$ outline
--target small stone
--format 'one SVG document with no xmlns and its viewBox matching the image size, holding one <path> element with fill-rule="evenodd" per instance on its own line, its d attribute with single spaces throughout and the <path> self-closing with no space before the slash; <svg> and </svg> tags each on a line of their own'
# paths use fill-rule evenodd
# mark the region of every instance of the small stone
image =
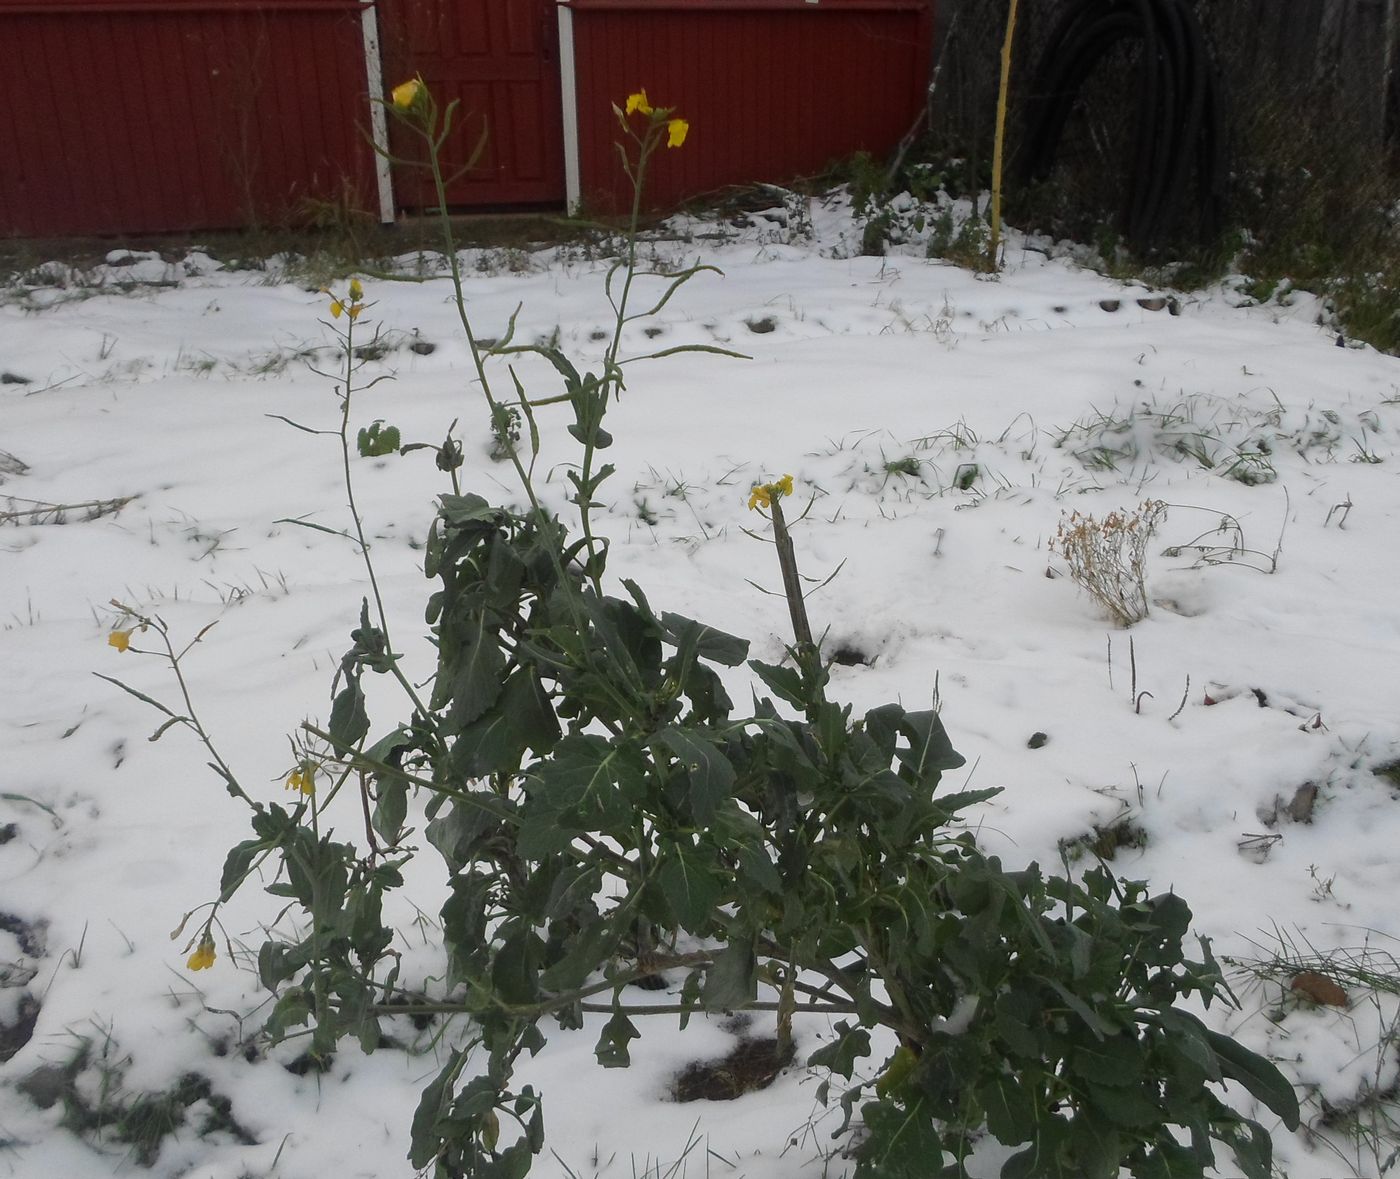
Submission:
<svg viewBox="0 0 1400 1179">
<path fill-rule="evenodd" d="M 23 992 L 19 998 L 15 1016 L 12 1022 L 0 1022 L 0 1063 L 10 1060 L 27 1044 L 32 1037 L 40 1010 L 40 1002 L 27 992 Z"/>
<path fill-rule="evenodd" d="M 1338 984 L 1325 976 L 1313 971 L 1303 971 L 1292 977 L 1289 986 L 1294 994 L 1315 1004 L 1342 1007 L 1348 1004 L 1348 993 Z"/>
<path fill-rule="evenodd" d="M 1031 749 L 1039 749 L 1046 745 L 1049 739 L 1047 734 L 1038 730 L 1027 740 L 1027 747 Z"/>
<path fill-rule="evenodd" d="M 16 1088 L 41 1109 L 48 1109 L 57 1104 L 69 1090 L 71 1083 L 67 1069 L 57 1064 L 41 1065 L 19 1081 Z"/>
<path fill-rule="evenodd" d="M 1105 299 L 1098 302 L 1102 310 L 1106 312 L 1117 312 L 1121 306 L 1121 301 L 1117 299 Z"/>
<path fill-rule="evenodd" d="M 1153 312 L 1161 311 L 1168 306 L 1168 302 L 1166 298 L 1161 296 L 1156 296 L 1136 299 L 1138 306 L 1145 310 Z"/>
<path fill-rule="evenodd" d="M 1318 794 L 1318 786 L 1312 782 L 1306 782 L 1296 789 L 1293 799 L 1286 808 L 1288 816 L 1295 822 L 1311 822 Z"/>
</svg>

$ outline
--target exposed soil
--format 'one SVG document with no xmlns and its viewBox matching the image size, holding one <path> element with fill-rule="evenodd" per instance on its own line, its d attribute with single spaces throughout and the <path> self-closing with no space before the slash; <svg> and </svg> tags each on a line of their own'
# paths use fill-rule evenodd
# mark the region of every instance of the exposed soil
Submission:
<svg viewBox="0 0 1400 1179">
<path fill-rule="evenodd" d="M 39 1001 L 26 991 L 20 996 L 17 1013 L 13 1022 L 0 1021 L 0 1063 L 7 1061 L 16 1055 L 32 1038 L 41 1008 Z"/>
<path fill-rule="evenodd" d="M 713 1061 L 692 1063 L 676 1076 L 671 1085 L 672 1097 L 679 1102 L 700 1100 L 721 1101 L 732 1100 L 748 1092 L 766 1088 L 794 1058 L 794 1047 L 790 1042 L 785 1052 L 780 1053 L 776 1038 L 742 1040 L 725 1058 Z"/>
</svg>

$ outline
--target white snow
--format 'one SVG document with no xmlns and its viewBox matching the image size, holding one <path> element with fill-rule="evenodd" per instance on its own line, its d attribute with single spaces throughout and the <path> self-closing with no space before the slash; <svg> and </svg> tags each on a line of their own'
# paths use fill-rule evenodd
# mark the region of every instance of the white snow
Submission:
<svg viewBox="0 0 1400 1179">
<path fill-rule="evenodd" d="M 748 487 L 790 472 L 810 512 L 794 533 L 804 574 L 833 580 L 808 602 L 814 625 L 872 660 L 833 671 L 833 692 L 861 709 L 891 700 L 927 707 L 936 689 L 968 786 L 1005 788 L 976 814 L 983 844 L 1007 861 L 1059 866 L 1059 844 L 1127 815 L 1148 837 L 1111 866 L 1186 897 L 1218 956 L 1256 957 L 1280 946 L 1396 948 L 1400 796 L 1370 769 L 1400 754 L 1400 360 L 1337 344 L 1314 299 L 1239 307 L 1238 283 L 1153 311 L 1137 303 L 1159 293 L 1110 281 L 1018 237 L 993 282 L 916 254 L 851 258 L 848 212 L 818 205 L 812 240 L 767 227 L 660 246 L 671 260 L 717 264 L 625 339 L 630 356 L 696 342 L 745 352 L 747 361 L 690 353 L 629 366 L 629 388 L 609 417 L 616 473 L 604 487 L 612 578 L 635 577 L 653 603 L 751 638 L 755 658 L 781 659 L 788 622 L 776 566 Z M 105 1053 L 128 1091 L 165 1088 L 184 1072 L 205 1074 L 259 1144 L 181 1132 L 167 1141 L 151 1174 L 209 1179 L 407 1176 L 408 1124 L 420 1089 L 436 1073 L 435 1055 L 344 1048 L 329 1075 L 296 1077 L 281 1067 L 293 1050 L 250 1064 L 235 1050 L 268 1007 L 248 959 L 191 975 L 173 927 L 216 892 L 224 852 L 247 834 L 246 809 L 227 795 L 184 730 L 147 742 L 161 717 L 92 673 L 111 675 L 163 700 L 176 688 L 162 661 L 109 648 L 113 598 L 166 619 L 178 641 L 218 622 L 184 664 L 201 717 L 244 781 L 278 798 L 292 758 L 285 734 L 329 710 L 329 685 L 367 587 L 350 543 L 285 521 L 348 526 L 334 440 L 297 432 L 270 414 L 333 431 L 338 413 L 330 382 L 310 370 L 336 364 L 322 293 L 194 256 L 184 266 L 125 251 L 110 255 L 95 294 L 77 299 L 56 263 L 27 297 L 0 300 L 0 370 L 28 382 L 0 384 L 0 446 L 29 466 L 0 484 L 0 510 L 135 497 L 116 514 L 0 526 L 0 823 L 0 912 L 45 929 L 41 948 L 0 932 L 0 966 L 36 972 L 28 989 L 43 1002 L 33 1038 L 0 1069 L 0 1176 L 97 1176 L 140 1171 L 124 1145 L 82 1143 L 15 1087 L 42 1066 Z M 781 1179 L 843 1172 L 810 1074 L 794 1067 L 771 1088 L 725 1105 L 668 1101 L 668 1079 L 688 1061 L 724 1054 L 735 1035 L 701 1015 L 679 1036 L 669 1015 L 643 1026 L 631 1070 L 601 1071 L 591 1057 L 597 1028 L 550 1036 L 525 1078 L 544 1089 L 548 1146 L 538 1176 L 667 1173 Z M 455 418 L 466 447 L 465 487 L 493 499 L 518 497 L 507 467 L 487 459 L 487 415 L 469 372 L 445 277 L 363 281 L 391 352 L 365 372 L 393 378 L 355 396 L 354 428 L 384 418 L 409 441 L 438 442 Z M 1395 1081 L 1394 1001 L 1355 993 L 1350 1011 L 1307 1010 L 1261 983 L 1213 1019 L 1335 1104 Z M 357 489 L 395 626 L 418 679 L 431 669 L 419 552 L 443 478 L 422 453 L 356 462 Z M 599 262 L 562 250 L 538 255 L 525 273 L 468 271 L 469 310 L 482 335 L 500 334 L 518 305 L 517 339 L 549 339 L 596 366 L 609 323 Z M 1117 631 L 1046 548 L 1063 515 L 1130 508 L 1151 497 L 1169 505 L 1149 556 L 1150 617 Z M 1350 1142 L 1276 1130 L 1276 1154 L 1291 1179 L 1375 1173 L 1377 1163 Z M 254 951 L 280 903 L 251 886 L 223 913 L 228 936 Z M 408 978 L 441 967 L 430 930 L 402 903 L 393 913 Z M 542 473 L 562 509 L 567 410 L 544 411 Z M 430 918 L 441 903 L 429 849 L 408 891 Z M 559 391 L 549 365 L 528 356 L 512 362 L 532 393 Z M 1278 815 L 1305 782 L 1320 788 L 1311 822 Z M 370 711 L 382 731 L 400 717 L 378 683 Z M 0 991 L 0 1024 L 16 1006 L 16 983 Z M 804 1055 L 826 1030 L 810 1022 L 800 1028 Z"/>
</svg>

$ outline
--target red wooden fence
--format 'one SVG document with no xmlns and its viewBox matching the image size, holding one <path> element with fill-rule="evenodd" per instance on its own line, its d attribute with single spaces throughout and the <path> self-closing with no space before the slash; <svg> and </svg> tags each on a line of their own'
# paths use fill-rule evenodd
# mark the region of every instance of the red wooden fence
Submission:
<svg viewBox="0 0 1400 1179">
<path fill-rule="evenodd" d="M 358 0 L 0 0 L 0 235 L 33 236 L 202 229 L 281 221 L 295 215 L 308 198 L 337 199 L 348 185 L 359 205 L 372 208 L 374 157 L 360 130 L 367 122 L 365 61 Z"/>
<path fill-rule="evenodd" d="M 894 147 L 920 108 L 931 57 L 932 0 L 558 0 L 454 0 L 0 0 L 0 237 L 196 230 L 295 221 L 311 202 L 343 200 L 377 213 L 376 160 L 368 141 L 370 78 L 362 21 L 364 7 L 375 5 L 390 85 L 420 68 L 443 100 L 461 97 L 465 124 L 484 123 L 491 137 L 483 166 L 450 194 L 457 207 L 562 203 L 567 191 L 595 208 L 618 207 L 628 200 L 615 152 L 612 105 L 644 86 L 655 103 L 676 106 L 693 128 L 683 150 L 660 152 L 650 179 L 649 200 L 658 207 L 726 185 L 810 174 L 859 149 L 881 154 Z M 394 176 L 398 208 L 422 208 L 432 200 L 410 173 Z M 573 45 L 561 93 L 559 25 Z"/>
<path fill-rule="evenodd" d="M 861 149 L 881 155 L 895 147 L 922 105 L 931 56 L 932 4 L 921 0 L 565 0 L 572 13 L 576 68 L 581 197 L 585 205 L 616 206 L 627 199 L 613 144 L 618 132 L 610 106 L 644 85 L 653 104 L 675 107 L 692 125 L 683 150 L 661 152 L 648 181 L 648 196 L 653 205 L 665 206 L 724 185 L 783 180 L 813 173 Z"/>
</svg>

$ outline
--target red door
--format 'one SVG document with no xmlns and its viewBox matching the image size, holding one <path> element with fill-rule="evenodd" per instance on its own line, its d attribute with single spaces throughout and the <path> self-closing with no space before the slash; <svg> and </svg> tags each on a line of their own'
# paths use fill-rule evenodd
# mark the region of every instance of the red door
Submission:
<svg viewBox="0 0 1400 1179">
<path fill-rule="evenodd" d="M 446 169 L 450 174 L 486 132 L 485 148 L 476 166 L 449 187 L 449 206 L 462 207 L 562 204 L 565 198 L 556 0 L 379 0 L 380 35 L 386 88 L 419 73 L 443 109 L 455 98 L 460 103 Z M 400 208 L 425 208 L 437 205 L 430 183 L 419 169 L 398 166 L 394 174 L 395 197 Z M 399 132 L 391 140 L 396 154 L 411 155 L 416 144 Z"/>
</svg>

